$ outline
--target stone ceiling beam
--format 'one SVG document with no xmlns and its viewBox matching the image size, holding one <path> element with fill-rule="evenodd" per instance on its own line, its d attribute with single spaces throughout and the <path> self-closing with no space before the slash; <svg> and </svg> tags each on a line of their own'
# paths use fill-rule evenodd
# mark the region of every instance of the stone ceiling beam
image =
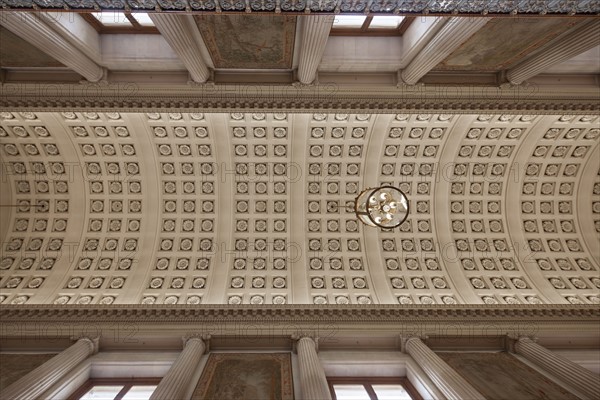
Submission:
<svg viewBox="0 0 600 400">
<path fill-rule="evenodd" d="M 198 29 L 192 23 L 188 17 L 184 15 L 176 15 L 154 13 L 150 14 L 150 17 L 162 35 L 179 57 L 189 72 L 191 80 L 198 83 L 204 83 L 210 78 L 210 71 L 198 45 L 194 38 L 194 29 Z"/>
<path fill-rule="evenodd" d="M 557 39 L 541 50 L 535 55 L 507 71 L 506 76 L 510 83 L 517 85 L 557 64 L 568 60 L 593 48 L 600 45 L 600 19 L 594 19 L 588 22 L 585 22 L 570 31 L 565 35 Z"/>
<path fill-rule="evenodd" d="M 406 68 L 399 73 L 399 81 L 409 85 L 414 85 L 426 74 L 442 61 L 487 23 L 490 20 L 486 18 L 462 18 L 456 17 L 448 20 L 435 36 L 424 47 L 414 59 L 409 64 Z"/>
<path fill-rule="evenodd" d="M 45 22 L 38 15 L 27 13 L 5 12 L 2 16 L 0 23 L 3 26 L 71 69 L 81 75 L 90 82 L 98 82 L 104 77 L 104 69 L 90 58 L 76 46 L 64 37 Z"/>
<path fill-rule="evenodd" d="M 316 78 L 318 66 L 322 58 L 334 19 L 334 16 L 308 16 L 306 17 L 301 17 L 302 21 L 302 32 L 301 36 L 298 72 L 298 80 L 303 84 L 310 84 L 314 82 Z"/>
</svg>

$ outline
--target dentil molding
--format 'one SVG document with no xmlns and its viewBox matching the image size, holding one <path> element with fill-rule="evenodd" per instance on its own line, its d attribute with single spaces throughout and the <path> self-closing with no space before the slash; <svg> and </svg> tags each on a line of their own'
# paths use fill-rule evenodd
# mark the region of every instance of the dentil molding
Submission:
<svg viewBox="0 0 600 400">
<path fill-rule="evenodd" d="M 288 85 L 242 84 L 228 83 L 204 85 L 172 84 L 155 84 L 113 81 L 96 83 L 25 83 L 7 82 L 0 84 L 0 110 L 17 111 L 115 111 L 123 112 L 166 111 L 192 112 L 201 109 L 205 111 L 222 112 L 250 110 L 300 112 L 343 110 L 347 112 L 367 111 L 375 113 L 426 111 L 430 113 L 468 113 L 472 112 L 505 113 L 592 113 L 600 111 L 600 97 L 597 84 L 586 78 L 583 82 L 561 85 L 532 82 L 517 86 L 480 86 L 460 84 L 400 86 L 376 84 L 351 85 L 335 80 L 308 86 Z"/>
<path fill-rule="evenodd" d="M 292 305 L 268 306 L 236 305 L 238 306 L 218 305 L 190 306 L 186 305 L 111 305 L 101 306 L 49 305 L 23 306 L 8 305 L 0 307 L 0 320 L 6 323 L 25 320 L 34 321 L 84 320 L 91 322 L 117 321 L 140 322 L 196 322 L 201 320 L 227 322 L 279 321 L 309 322 L 314 320 L 350 323 L 394 322 L 413 321 L 418 318 L 420 322 L 433 322 L 445 319 L 450 319 L 455 322 L 484 320 L 489 321 L 514 321 L 518 320 L 537 321 L 600 321 L 600 308 L 596 305 L 461 305 L 447 306 L 347 305 L 343 307 L 336 306 Z"/>
</svg>

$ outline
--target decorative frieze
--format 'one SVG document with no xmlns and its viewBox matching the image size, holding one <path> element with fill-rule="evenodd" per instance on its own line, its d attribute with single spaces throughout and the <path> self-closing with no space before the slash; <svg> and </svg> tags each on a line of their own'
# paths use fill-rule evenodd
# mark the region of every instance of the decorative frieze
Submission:
<svg viewBox="0 0 600 400">
<path fill-rule="evenodd" d="M 181 11 L 206 14 L 226 11 L 255 13 L 291 13 L 306 12 L 353 14 L 362 13 L 389 15 L 391 13 L 395 14 L 428 15 L 434 14 L 451 15 L 512 15 L 543 16 L 547 14 L 578 15 L 596 15 L 600 10 L 597 3 L 592 1 L 567 0 L 558 2 L 537 2 L 533 1 L 521 2 L 479 1 L 465 2 L 461 0 L 452 0 L 441 2 L 416 2 L 397 0 L 358 0 L 334 0 L 330 1 L 310 0 L 277 0 L 273 1 L 251 0 L 247 2 L 233 2 L 226 0 L 183 0 L 172 2 L 157 0 L 134 1 L 110 0 L 52 0 L 48 1 L 14 0 L 5 0 L 0 3 L 4 8 L 18 10 L 87 10 L 102 9 L 124 11 L 131 9 L 139 11 Z"/>
<path fill-rule="evenodd" d="M 90 322 L 114 321 L 161 322 L 185 322 L 196 321 L 200 318 L 223 321 L 255 321 L 260 318 L 266 320 L 308 322 L 317 320 L 356 323 L 388 322 L 393 323 L 418 319 L 423 322 L 433 322 L 445 319 L 469 321 L 473 319 L 484 321 L 528 321 L 532 323 L 569 321 L 592 322 L 600 320 L 600 309 L 595 305 L 464 305 L 442 306 L 413 305 L 400 307 L 396 305 L 347 305 L 342 308 L 336 305 L 281 305 L 275 306 L 263 305 L 259 307 L 251 305 L 202 305 L 159 305 L 149 306 L 131 305 L 91 306 L 51 305 L 37 305 L 33 307 L 18 305 L 5 305 L 0 310 L 0 319 L 5 322 L 32 320 L 41 321 L 61 321 L 78 319 Z"/>
<path fill-rule="evenodd" d="M 252 112 L 322 112 L 333 111 L 365 113 L 415 112 L 424 111 L 431 113 L 499 113 L 522 114 L 526 109 L 528 113 L 581 113 L 592 114 L 600 110 L 600 97 L 594 85 L 587 85 L 588 81 L 558 86 L 533 84 L 504 87 L 481 87 L 462 85 L 417 85 L 412 87 L 385 85 L 350 85 L 321 78 L 319 84 L 298 86 L 221 84 L 212 86 L 169 85 L 155 84 L 109 82 L 105 84 L 26 84 L 6 82 L 0 85 L 0 109 L 15 111 L 88 111 L 145 112 L 149 110 L 156 112 L 196 112 L 200 109 L 213 112 L 247 111 Z"/>
</svg>

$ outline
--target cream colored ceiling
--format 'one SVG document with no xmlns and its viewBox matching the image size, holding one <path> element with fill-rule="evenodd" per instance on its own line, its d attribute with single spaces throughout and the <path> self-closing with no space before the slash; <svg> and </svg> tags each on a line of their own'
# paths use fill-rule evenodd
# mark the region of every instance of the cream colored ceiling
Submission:
<svg viewBox="0 0 600 400">
<path fill-rule="evenodd" d="M 3 190 L 2 202 L 20 206 L 2 210 L 3 255 L 0 264 L 0 300 L 3 304 L 248 303 L 427 304 L 600 303 L 600 129 L 598 116 L 325 114 L 31 113 L 2 113 L 0 134 Z M 399 229 L 384 232 L 358 224 L 353 214 L 335 205 L 353 200 L 362 188 L 391 183 L 409 195 L 410 217 Z"/>
</svg>

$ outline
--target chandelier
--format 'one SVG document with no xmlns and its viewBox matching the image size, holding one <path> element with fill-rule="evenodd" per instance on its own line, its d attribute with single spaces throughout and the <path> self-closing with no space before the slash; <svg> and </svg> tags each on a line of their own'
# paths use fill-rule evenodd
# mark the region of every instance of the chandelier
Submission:
<svg viewBox="0 0 600 400">
<path fill-rule="evenodd" d="M 354 211 L 357 217 L 365 224 L 369 226 L 387 229 L 392 229 L 398 227 L 407 219 L 409 210 L 408 200 L 405 194 L 397 188 L 392 186 L 382 186 L 375 188 L 369 188 L 362 191 L 355 200 Z"/>
</svg>

